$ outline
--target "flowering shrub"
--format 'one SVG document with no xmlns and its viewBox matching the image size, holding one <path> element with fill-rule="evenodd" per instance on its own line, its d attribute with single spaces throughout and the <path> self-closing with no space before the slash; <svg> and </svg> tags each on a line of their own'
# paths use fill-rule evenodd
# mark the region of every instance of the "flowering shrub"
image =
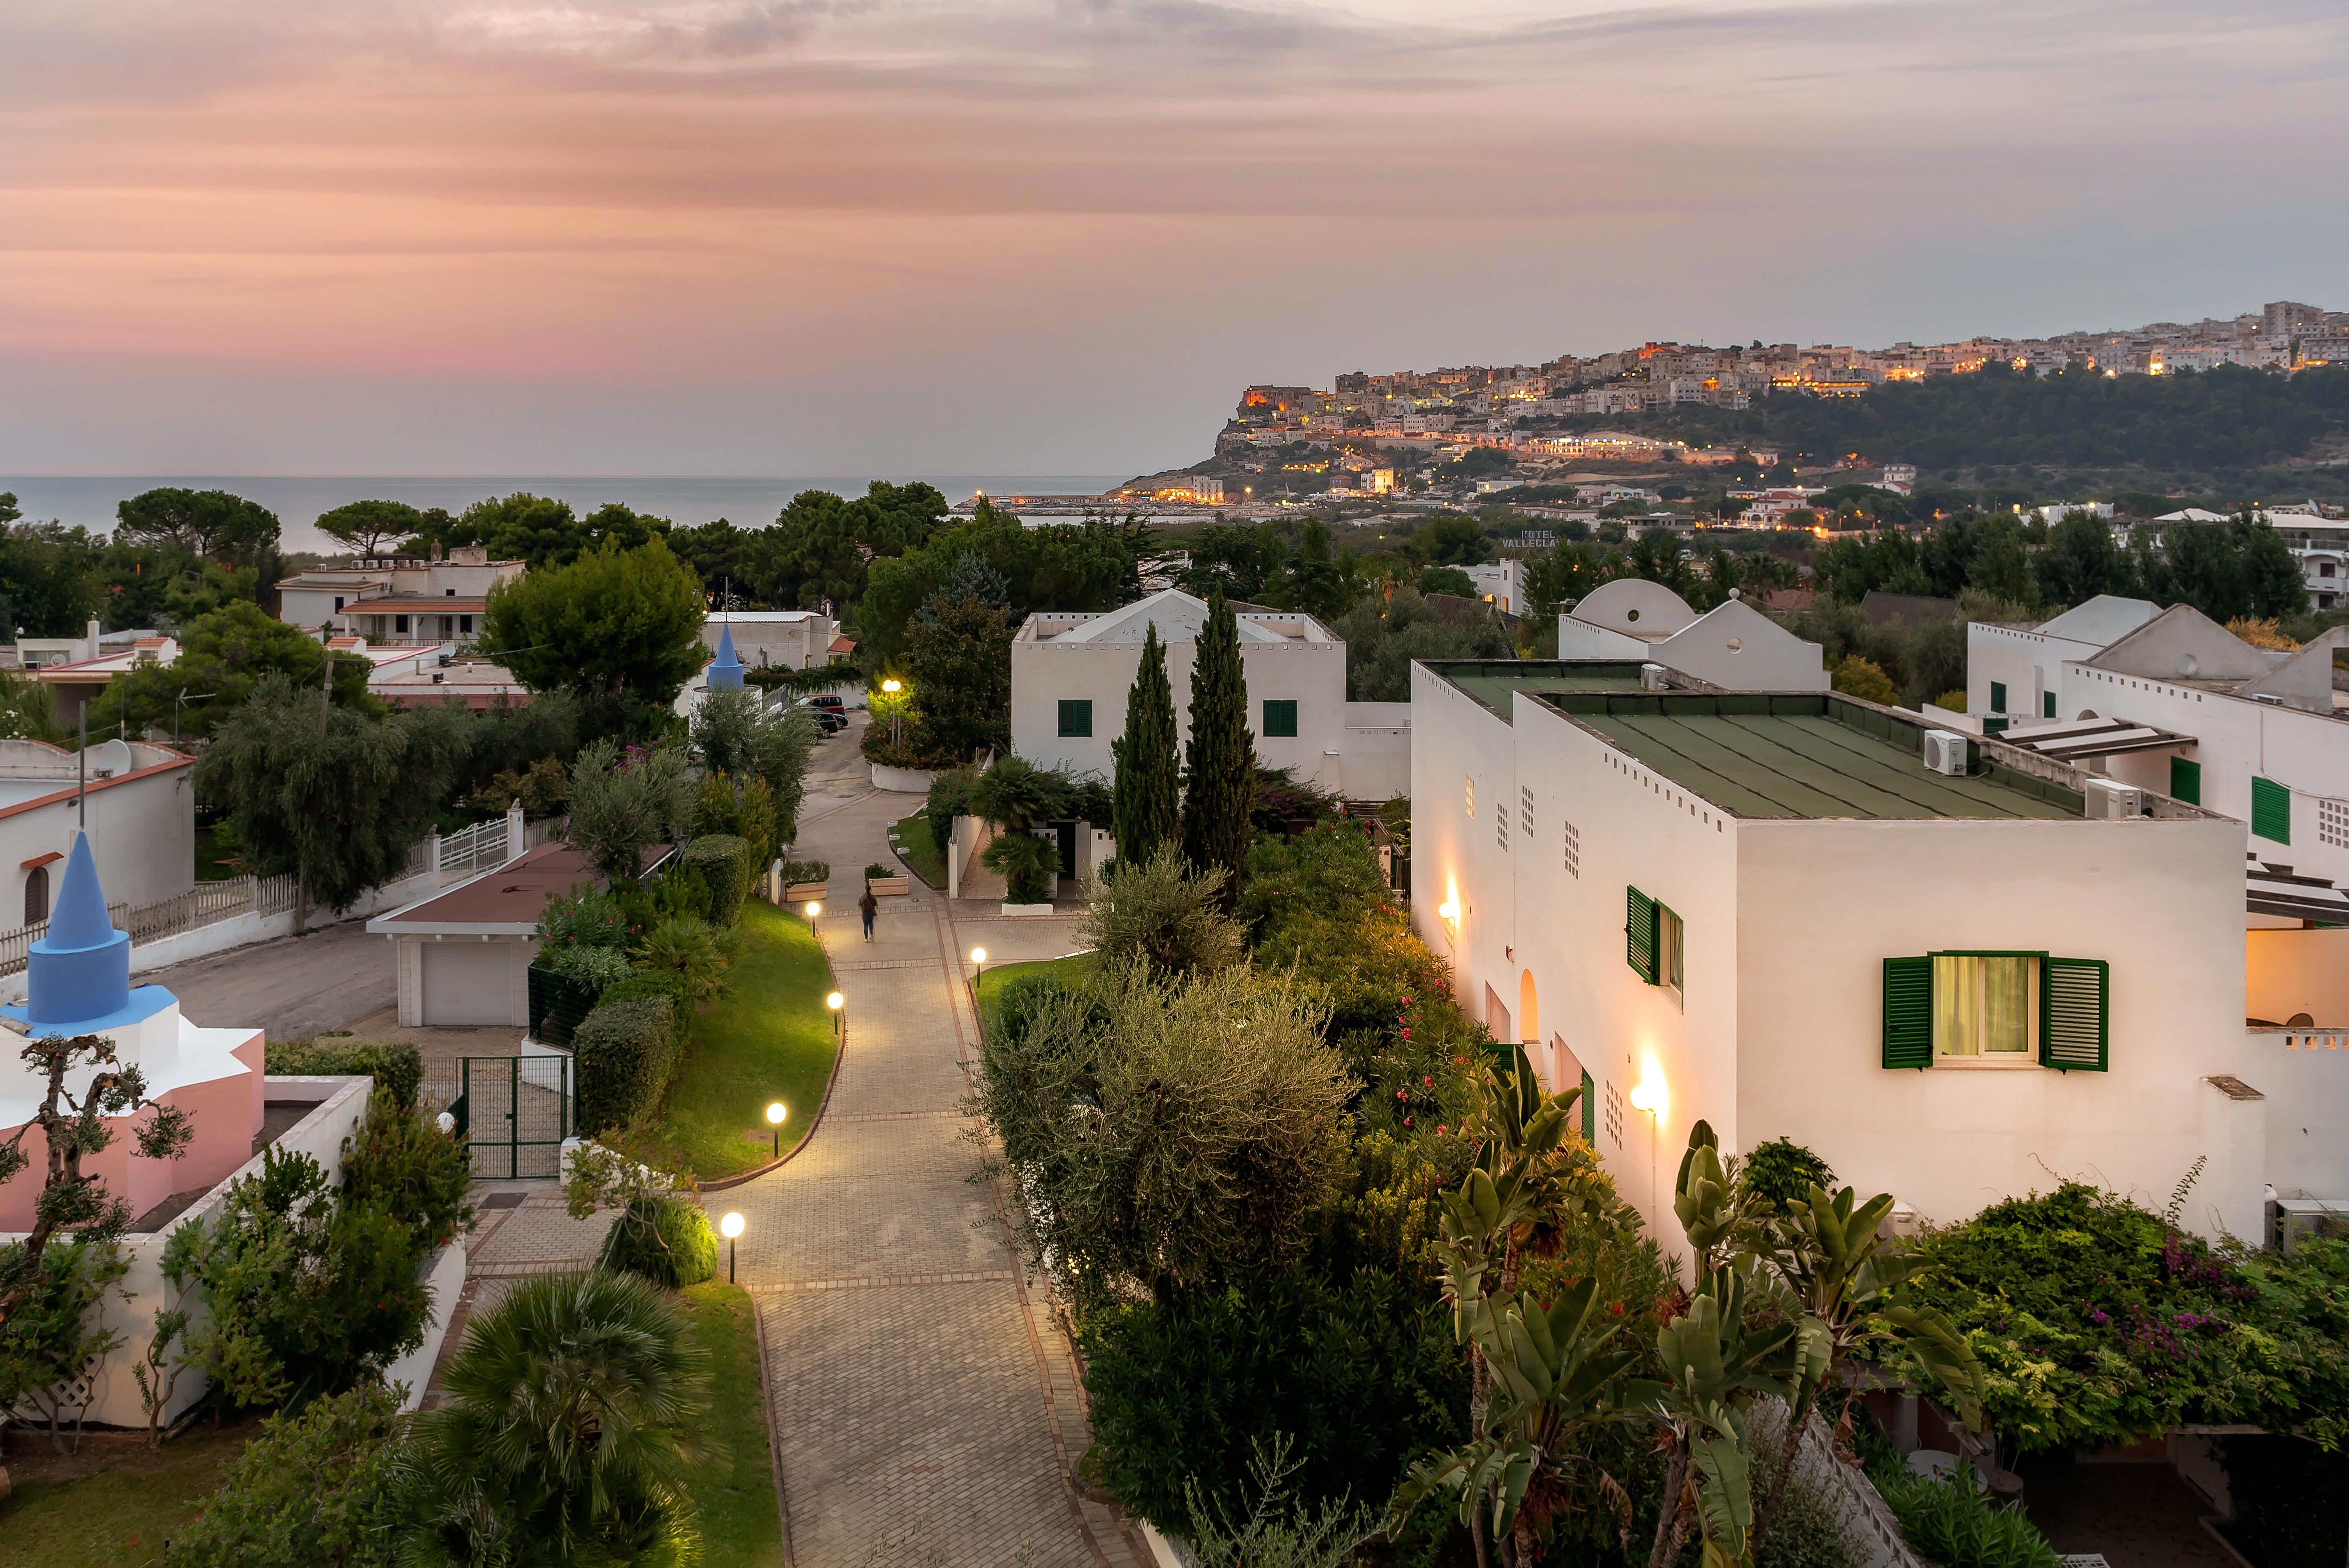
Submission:
<svg viewBox="0 0 2349 1568">
<path fill-rule="evenodd" d="M 1972 1345 L 1988 1379 L 1987 1412 L 2002 1438 L 2025 1450 L 2131 1442 L 2186 1423 L 2262 1425 L 2274 1431 L 2299 1427 L 2330 1443 L 2349 1431 L 2349 1243 L 2310 1242 L 2291 1260 L 2229 1245 L 2216 1249 L 2123 1197 L 2068 1182 L 2051 1193 L 1998 1203 L 1964 1223 L 1929 1234 L 1920 1248 L 1935 1266 L 1919 1284 L 1921 1299 L 1943 1309 Z"/>
</svg>

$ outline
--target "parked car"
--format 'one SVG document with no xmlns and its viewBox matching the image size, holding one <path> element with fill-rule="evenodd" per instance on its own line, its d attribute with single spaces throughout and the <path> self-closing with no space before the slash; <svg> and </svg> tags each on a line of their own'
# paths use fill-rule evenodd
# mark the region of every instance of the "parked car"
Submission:
<svg viewBox="0 0 2349 1568">
<path fill-rule="evenodd" d="M 808 699 L 802 699 L 793 706 L 814 717 L 825 735 L 835 733 L 847 727 L 847 721 L 844 716 Z"/>
<path fill-rule="evenodd" d="M 809 696 L 804 700 L 815 706 L 844 717 L 844 709 L 842 698 L 835 693 L 822 693 Z"/>
</svg>

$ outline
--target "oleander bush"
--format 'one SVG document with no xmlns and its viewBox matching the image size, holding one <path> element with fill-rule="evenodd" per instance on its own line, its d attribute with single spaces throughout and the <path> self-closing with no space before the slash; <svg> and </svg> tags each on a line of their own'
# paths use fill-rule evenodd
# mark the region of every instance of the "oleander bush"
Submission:
<svg viewBox="0 0 2349 1568">
<path fill-rule="evenodd" d="M 574 885 L 567 894 L 550 895 L 536 928 L 542 940 L 542 955 L 550 948 L 570 946 L 623 947 L 628 934 L 628 922 L 621 901 L 610 892 L 582 883 Z"/>
<path fill-rule="evenodd" d="M 674 1006 L 665 998 L 645 997 L 600 1005 L 574 1032 L 573 1047 L 580 1130 L 585 1136 L 627 1125 L 657 1109 L 674 1075 L 678 1060 Z"/>
<path fill-rule="evenodd" d="M 533 960 L 531 967 L 572 980 L 597 993 L 632 974 L 632 966 L 626 953 L 617 947 L 602 945 L 573 945 L 543 948 Z"/>
<path fill-rule="evenodd" d="M 413 1108 L 424 1075 L 420 1049 L 412 1043 L 401 1041 L 371 1041 L 331 1036 L 311 1039 L 271 1040 L 264 1047 L 264 1071 L 271 1076 L 369 1076 L 404 1108 Z"/>
</svg>

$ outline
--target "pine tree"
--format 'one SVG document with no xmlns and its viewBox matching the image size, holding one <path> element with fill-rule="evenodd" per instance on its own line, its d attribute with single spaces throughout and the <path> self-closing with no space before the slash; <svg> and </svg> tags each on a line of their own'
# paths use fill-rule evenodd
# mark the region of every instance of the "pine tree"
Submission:
<svg viewBox="0 0 2349 1568">
<path fill-rule="evenodd" d="M 1137 673 L 1127 701 L 1124 735 L 1112 745 L 1115 760 L 1112 829 L 1119 859 L 1133 865 L 1147 864 L 1162 848 L 1174 841 L 1178 834 L 1178 737 L 1164 645 L 1157 638 L 1154 623 L 1148 627 Z"/>
<path fill-rule="evenodd" d="M 1198 640 L 1192 679 L 1191 734 L 1187 756 L 1187 794 L 1183 823 L 1183 852 L 1194 868 L 1221 867 L 1228 872 L 1226 897 L 1236 899 L 1241 865 L 1249 843 L 1255 760 L 1247 710 L 1247 690 L 1234 615 L 1219 586 L 1212 592 L 1209 618 Z"/>
</svg>

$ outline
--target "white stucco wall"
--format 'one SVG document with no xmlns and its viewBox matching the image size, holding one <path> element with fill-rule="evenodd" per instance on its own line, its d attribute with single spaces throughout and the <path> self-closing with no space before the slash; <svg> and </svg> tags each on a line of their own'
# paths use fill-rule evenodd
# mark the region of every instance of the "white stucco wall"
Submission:
<svg viewBox="0 0 2349 1568">
<path fill-rule="evenodd" d="M 1035 765 L 1109 779 L 1114 770 L 1110 743 L 1123 733 L 1126 703 L 1142 654 L 1139 644 L 1015 640 L 1011 645 L 1013 749 Z M 1334 790 L 1341 787 L 1341 759 L 1345 733 L 1345 649 L 1342 643 L 1243 643 L 1240 650 L 1257 753 L 1264 766 L 1291 769 L 1294 777 Z M 1176 641 L 1165 649 L 1180 740 L 1188 744 L 1190 683 L 1196 645 Z M 1263 736 L 1263 703 L 1281 698 L 1298 701 L 1299 734 L 1293 738 Z M 1087 738 L 1058 735 L 1059 702 L 1081 699 L 1092 701 L 1092 734 Z"/>
<path fill-rule="evenodd" d="M 1411 787 L 1411 703 L 1348 702 L 1344 705 L 1345 733 L 1341 747 L 1341 789 L 1349 799 L 1382 801 L 1409 793 Z"/>
<path fill-rule="evenodd" d="M 181 765 L 108 782 L 87 794 L 87 821 L 92 852 L 102 887 L 109 903 L 151 903 L 187 891 L 193 883 L 194 833 L 191 765 Z M 47 853 L 67 854 L 80 821 L 69 778 L 63 781 L 63 797 L 40 805 L 29 801 L 0 811 L 0 876 L 5 876 L 5 892 L 0 892 L 0 930 L 22 925 L 28 871 L 22 862 Z M 61 886 L 64 863 L 62 859 L 47 866 L 52 905 Z M 164 748 L 142 746 L 133 748 L 142 762 Z"/>
</svg>

